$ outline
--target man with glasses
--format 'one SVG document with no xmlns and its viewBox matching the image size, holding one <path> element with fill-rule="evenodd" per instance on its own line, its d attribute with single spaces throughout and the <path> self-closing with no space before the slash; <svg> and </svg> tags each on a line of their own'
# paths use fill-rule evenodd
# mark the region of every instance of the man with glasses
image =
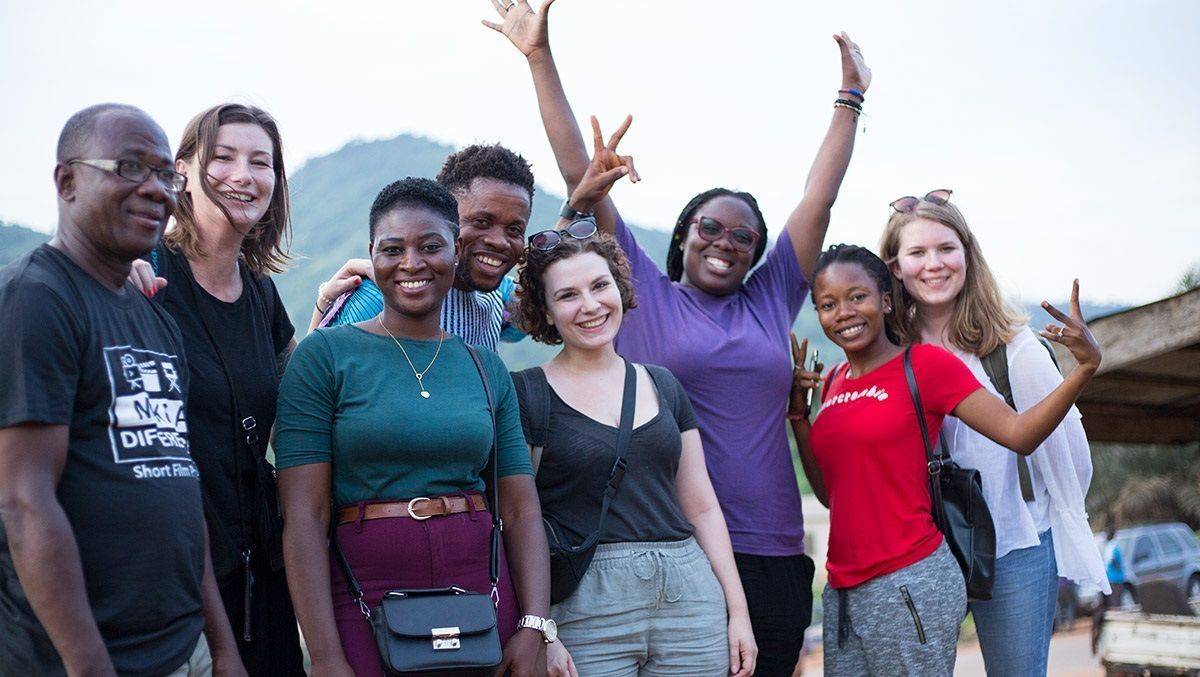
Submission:
<svg viewBox="0 0 1200 677">
<path fill-rule="evenodd" d="M 0 657 L 0 675 L 99 674 L 202 674 L 216 666 L 244 675 L 209 563 L 198 473 L 189 453 L 186 412 L 187 372 L 178 329 L 170 317 L 127 283 L 131 262 L 154 248 L 187 180 L 173 170 L 169 144 L 161 128 L 138 108 L 104 103 L 73 115 L 60 136 L 54 174 L 59 216 L 55 239 L 0 270 L 0 368 L 10 377 L 0 395 Z"/>
</svg>

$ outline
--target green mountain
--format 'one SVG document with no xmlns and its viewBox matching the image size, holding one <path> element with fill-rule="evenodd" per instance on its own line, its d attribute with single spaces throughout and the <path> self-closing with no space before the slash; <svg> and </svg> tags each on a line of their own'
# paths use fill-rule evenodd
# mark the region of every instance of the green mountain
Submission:
<svg viewBox="0 0 1200 677">
<path fill-rule="evenodd" d="M 49 235 L 21 226 L 0 221 L 0 266 L 6 265 L 30 250 L 49 240 Z"/>
</svg>

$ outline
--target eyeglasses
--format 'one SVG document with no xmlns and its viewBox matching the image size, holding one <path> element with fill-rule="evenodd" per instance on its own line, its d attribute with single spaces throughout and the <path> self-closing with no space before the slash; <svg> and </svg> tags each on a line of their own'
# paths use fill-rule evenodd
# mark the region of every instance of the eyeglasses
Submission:
<svg viewBox="0 0 1200 677">
<path fill-rule="evenodd" d="M 748 252 L 754 249 L 761 236 L 759 232 L 753 229 L 745 227 L 728 228 L 715 219 L 708 217 L 700 217 L 696 223 L 696 233 L 703 239 L 709 242 L 715 242 L 727 233 L 729 241 L 735 250 L 742 252 Z"/>
<path fill-rule="evenodd" d="M 931 203 L 935 205 L 942 206 L 948 202 L 953 191 L 950 189 L 939 189 L 928 192 L 923 198 L 919 198 L 912 196 L 907 196 L 899 198 L 890 203 L 890 207 L 898 213 L 907 213 L 911 212 L 923 201 Z"/>
<path fill-rule="evenodd" d="M 105 159 L 72 159 L 68 164 L 82 164 L 94 167 L 117 175 L 128 180 L 138 183 L 143 182 L 153 173 L 161 185 L 170 192 L 177 193 L 184 191 L 187 184 L 187 176 L 168 168 L 152 168 L 136 160 L 122 159 L 117 160 Z"/>
<path fill-rule="evenodd" d="M 541 251 L 552 251 L 567 237 L 579 240 L 587 239 L 595 235 L 598 229 L 596 222 L 593 217 L 584 217 L 571 222 L 566 229 L 558 230 L 547 230 L 536 233 L 529 237 L 529 247 Z"/>
</svg>

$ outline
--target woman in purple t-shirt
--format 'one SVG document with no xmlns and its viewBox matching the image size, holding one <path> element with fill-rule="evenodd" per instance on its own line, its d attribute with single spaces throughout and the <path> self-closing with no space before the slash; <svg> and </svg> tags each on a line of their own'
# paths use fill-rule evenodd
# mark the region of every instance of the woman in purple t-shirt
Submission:
<svg viewBox="0 0 1200 677">
<path fill-rule="evenodd" d="M 857 46 L 844 33 L 834 37 L 840 49 L 842 77 L 831 124 L 809 174 L 802 199 L 768 253 L 766 227 L 756 201 L 750 194 L 718 188 L 699 194 L 686 205 L 677 222 L 668 256 L 666 276 L 642 251 L 602 191 L 590 200 L 574 192 L 589 166 L 588 153 L 561 84 L 548 44 L 547 2 L 538 14 L 524 0 L 506 5 L 495 3 L 503 23 L 483 22 L 509 38 L 526 57 L 533 76 L 541 112 L 556 159 L 574 198 L 564 208 L 564 217 L 593 210 L 602 229 L 613 233 L 630 258 L 640 308 L 630 313 L 617 337 L 617 351 L 627 359 L 668 367 L 691 398 L 699 422 L 708 469 L 727 522 L 760 653 L 756 675 L 791 675 L 811 616 L 813 562 L 803 554 L 801 504 L 784 423 L 791 371 L 788 333 L 808 292 L 807 278 L 821 249 L 833 204 L 851 156 L 859 111 L 872 76 Z M 631 158 L 618 155 L 615 148 L 629 121 L 604 145 L 596 124 L 592 175 L 615 171 L 637 181 Z M 765 257 L 762 266 L 748 274 Z"/>
</svg>

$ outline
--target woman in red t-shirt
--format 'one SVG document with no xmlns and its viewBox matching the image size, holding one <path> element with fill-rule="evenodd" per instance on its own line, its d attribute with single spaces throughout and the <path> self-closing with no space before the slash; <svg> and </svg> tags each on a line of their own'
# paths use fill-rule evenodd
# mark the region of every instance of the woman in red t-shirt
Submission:
<svg viewBox="0 0 1200 677">
<path fill-rule="evenodd" d="M 825 387 L 820 415 L 811 425 L 803 414 L 805 395 L 821 381 L 819 373 L 797 369 L 793 397 L 794 428 L 806 474 L 818 498 L 830 509 L 830 538 L 827 565 L 829 583 L 823 596 L 825 672 L 831 674 L 952 674 L 959 627 L 966 612 L 966 594 L 961 572 L 932 519 L 924 446 L 903 369 L 904 350 L 886 325 L 892 308 L 890 275 L 884 262 L 864 247 L 837 244 L 822 254 L 814 270 L 813 297 L 823 330 L 846 353 L 847 362 L 834 368 Z M 911 347 L 911 358 L 931 438 L 936 439 L 945 416 L 952 414 L 982 434 L 1019 453 L 1029 454 L 1058 426 L 1100 363 L 1100 350 L 1080 315 L 1076 282 L 1069 317 L 1044 302 L 1044 308 L 1064 326 L 1048 325 L 1041 335 L 1067 347 L 1079 364 L 1042 402 L 1019 414 L 985 390 L 960 359 L 938 346 L 918 345 Z M 796 351 L 802 366 L 803 350 Z"/>
</svg>

